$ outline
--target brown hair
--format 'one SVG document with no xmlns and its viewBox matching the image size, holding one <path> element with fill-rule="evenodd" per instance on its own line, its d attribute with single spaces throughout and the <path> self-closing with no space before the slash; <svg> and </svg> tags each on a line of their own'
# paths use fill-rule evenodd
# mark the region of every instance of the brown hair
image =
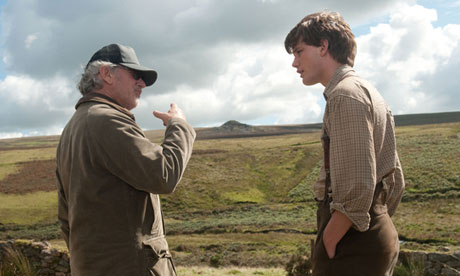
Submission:
<svg viewBox="0 0 460 276">
<path fill-rule="evenodd" d="M 299 42 L 299 40 L 303 41 L 305 44 L 313 46 L 321 46 L 321 40 L 327 40 L 329 45 L 328 51 L 336 61 L 342 64 L 347 64 L 353 67 L 357 48 L 354 36 L 349 26 L 341 16 L 336 12 L 323 11 L 323 12 L 314 13 L 306 16 L 290 31 L 285 40 L 285 47 L 288 53 L 292 53 L 294 48 Z"/>
</svg>

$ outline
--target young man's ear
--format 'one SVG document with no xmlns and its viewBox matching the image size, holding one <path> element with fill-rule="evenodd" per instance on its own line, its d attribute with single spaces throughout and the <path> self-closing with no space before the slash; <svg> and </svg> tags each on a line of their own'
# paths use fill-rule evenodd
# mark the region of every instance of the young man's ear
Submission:
<svg viewBox="0 0 460 276">
<path fill-rule="evenodd" d="M 320 44 L 320 56 L 323 57 L 327 54 L 329 47 L 329 43 L 327 39 L 321 39 Z"/>
<path fill-rule="evenodd" d="M 109 66 L 102 65 L 99 69 L 99 75 L 100 75 L 102 80 L 107 83 L 110 84 L 114 83 L 113 82 L 114 74 L 114 70 L 112 70 Z"/>
</svg>

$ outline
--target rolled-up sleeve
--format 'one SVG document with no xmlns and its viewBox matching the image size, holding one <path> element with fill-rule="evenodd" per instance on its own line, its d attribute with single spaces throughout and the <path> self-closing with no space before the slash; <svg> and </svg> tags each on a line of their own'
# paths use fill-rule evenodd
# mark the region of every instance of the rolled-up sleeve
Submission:
<svg viewBox="0 0 460 276">
<path fill-rule="evenodd" d="M 331 213 L 335 210 L 339 211 L 347 216 L 352 222 L 355 228 L 360 231 L 365 231 L 368 229 L 370 220 L 369 210 L 372 203 L 376 182 L 376 166 L 373 136 L 373 123 L 372 112 L 369 106 L 353 98 L 345 96 L 337 96 L 329 101 L 327 129 L 330 140 L 330 156 L 332 200 L 331 205 Z"/>
</svg>

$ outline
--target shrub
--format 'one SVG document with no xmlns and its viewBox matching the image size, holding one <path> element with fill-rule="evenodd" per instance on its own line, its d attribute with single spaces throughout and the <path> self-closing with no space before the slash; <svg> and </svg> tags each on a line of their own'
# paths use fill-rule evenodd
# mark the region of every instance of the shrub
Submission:
<svg viewBox="0 0 460 276">
<path fill-rule="evenodd" d="M 33 276 L 37 275 L 36 273 L 30 264 L 27 258 L 18 250 L 13 246 L 11 247 L 7 247 L 3 248 L 4 251 L 3 258 L 0 263 L 0 276 Z"/>
<path fill-rule="evenodd" d="M 215 267 L 215 268 L 219 267 L 222 263 L 222 256 L 221 254 L 217 254 L 213 256 L 210 259 L 210 263 L 211 267 Z"/>
<path fill-rule="evenodd" d="M 307 276 L 312 275 L 312 266 L 310 257 L 309 257 L 307 252 L 308 252 L 306 245 L 302 245 L 298 247 L 298 250 L 297 254 L 292 255 L 289 261 L 286 265 L 285 268 L 287 272 L 287 276 Z"/>
</svg>

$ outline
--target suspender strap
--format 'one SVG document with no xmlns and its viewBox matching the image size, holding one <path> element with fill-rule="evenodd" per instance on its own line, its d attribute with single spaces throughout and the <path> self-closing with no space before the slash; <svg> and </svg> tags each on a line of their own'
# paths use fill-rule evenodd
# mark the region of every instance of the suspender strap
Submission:
<svg viewBox="0 0 460 276">
<path fill-rule="evenodd" d="M 326 174 L 325 188 L 324 195 L 324 199 L 328 199 L 328 194 L 330 183 L 330 139 L 325 129 L 323 129 L 322 141 L 323 141 L 324 161 L 324 167 Z"/>
</svg>

